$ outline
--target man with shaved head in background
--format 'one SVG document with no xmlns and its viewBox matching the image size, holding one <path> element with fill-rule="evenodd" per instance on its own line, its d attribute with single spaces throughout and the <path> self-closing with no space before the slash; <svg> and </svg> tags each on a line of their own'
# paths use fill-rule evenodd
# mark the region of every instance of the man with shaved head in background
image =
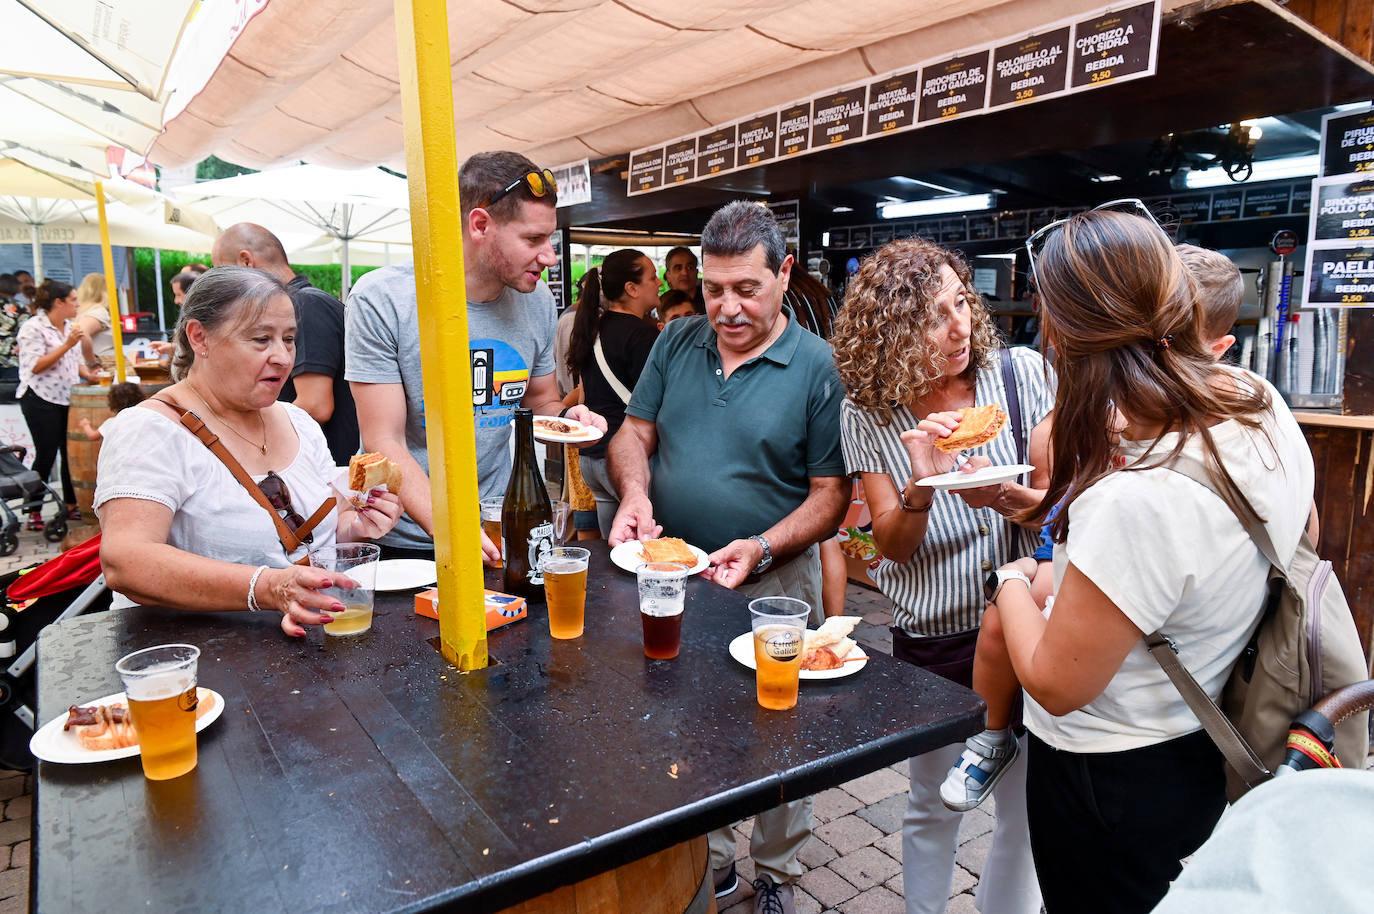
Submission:
<svg viewBox="0 0 1374 914">
<path fill-rule="evenodd" d="M 336 464 L 344 466 L 359 447 L 359 428 L 353 396 L 344 375 L 344 306 L 339 300 L 312 285 L 305 276 L 296 274 L 288 263 L 285 250 L 279 239 L 267 229 L 253 223 L 240 223 L 230 227 L 216 239 L 211 255 L 214 266 L 240 265 L 255 268 L 273 275 L 285 284 L 295 308 L 297 323 L 295 361 L 290 379 L 283 387 L 279 399 L 293 402 L 312 416 L 321 426 Z"/>
</svg>

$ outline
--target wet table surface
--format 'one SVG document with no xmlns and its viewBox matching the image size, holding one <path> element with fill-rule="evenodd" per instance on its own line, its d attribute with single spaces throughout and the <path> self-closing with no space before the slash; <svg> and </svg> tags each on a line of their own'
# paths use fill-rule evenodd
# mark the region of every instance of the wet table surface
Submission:
<svg viewBox="0 0 1374 914">
<path fill-rule="evenodd" d="M 223 695 L 227 709 L 199 738 L 199 767 L 172 782 L 147 782 L 137 758 L 91 765 L 38 764 L 33 903 L 39 911 L 190 911 L 443 910 L 492 911 L 628 862 L 788 800 L 796 799 L 972 734 L 981 727 L 983 703 L 971 692 L 885 655 L 875 655 L 855 676 L 802 684 L 798 706 L 787 712 L 766 712 L 755 702 L 754 673 L 729 657 L 727 643 L 750 627 L 746 598 L 696 577 L 689 583 L 681 655 L 671 662 L 643 657 L 635 577 L 612 566 L 603 544 L 593 542 L 585 635 L 571 642 L 550 639 L 544 606 L 490 636 L 491 668 L 462 675 L 431 646 L 439 624 L 414 614 L 412 593 L 380 594 L 372 631 L 350 638 L 282 636 L 276 613 L 198 614 L 139 608 L 80 617 L 45 628 L 38 641 L 38 720 L 46 722 L 74 704 L 121 690 L 113 663 L 127 651 L 181 640 L 201 646 L 199 682 Z"/>
</svg>

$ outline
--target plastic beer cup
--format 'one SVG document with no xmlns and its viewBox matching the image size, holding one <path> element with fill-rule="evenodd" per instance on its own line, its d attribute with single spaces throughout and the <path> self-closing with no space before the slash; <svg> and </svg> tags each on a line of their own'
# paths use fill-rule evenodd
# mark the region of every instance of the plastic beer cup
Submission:
<svg viewBox="0 0 1374 914">
<path fill-rule="evenodd" d="M 173 644 L 153 647 L 127 654 L 115 664 L 124 686 L 132 724 L 138 736 L 141 759 L 145 777 L 151 780 L 167 780 L 189 773 L 197 764 L 196 729 L 198 647 L 186 644 Z"/>
<path fill-rule="evenodd" d="M 328 612 L 333 621 L 323 626 L 325 633 L 332 636 L 343 636 L 359 634 L 368 631 L 372 625 L 375 590 L 375 579 L 380 550 L 375 544 L 349 543 L 316 549 L 310 552 L 310 562 L 312 566 L 345 576 L 352 582 L 352 586 L 332 586 L 319 591 L 324 595 L 338 600 L 346 609 L 342 612 Z"/>
<path fill-rule="evenodd" d="M 797 701 L 800 669 L 804 642 L 804 635 L 811 608 L 807 601 L 785 597 L 764 597 L 750 601 L 756 673 L 757 699 L 763 708 L 771 710 L 785 710 L 793 708 Z"/>
<path fill-rule="evenodd" d="M 690 568 L 680 563 L 657 562 L 640 564 L 637 569 L 637 578 L 645 654 L 649 659 L 664 660 L 676 658 L 679 654 L 686 585 L 686 581 Z"/>
<path fill-rule="evenodd" d="M 480 512 L 482 528 L 487 537 L 503 552 L 504 559 L 504 542 L 501 532 L 501 522 L 504 499 L 500 497 L 480 499 Z M 503 567 L 503 561 L 499 560 L 494 567 L 499 568 Z"/>
<path fill-rule="evenodd" d="M 551 636 L 556 639 L 574 639 L 583 635 L 588 563 L 590 554 L 587 549 L 574 547 L 558 547 L 550 550 L 542 557 L 540 563 L 544 578 L 544 586 Z"/>
</svg>

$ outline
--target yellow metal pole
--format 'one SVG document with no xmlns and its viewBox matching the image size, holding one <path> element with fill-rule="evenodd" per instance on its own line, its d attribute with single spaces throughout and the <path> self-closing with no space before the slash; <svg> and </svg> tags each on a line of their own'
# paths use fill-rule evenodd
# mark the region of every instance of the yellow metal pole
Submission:
<svg viewBox="0 0 1374 914">
<path fill-rule="evenodd" d="M 122 329 L 117 290 L 102 181 L 96 181 L 95 184 L 104 273 L 106 284 L 107 302 L 111 317 L 111 329 L 116 367 L 115 382 L 122 383 L 125 379 L 125 367 L 122 340 Z"/>
<path fill-rule="evenodd" d="M 458 180 L 446 0 L 394 0 L 413 242 L 438 579 L 441 652 L 463 671 L 484 668 L 488 663 L 480 540 L 476 456 Z"/>
</svg>

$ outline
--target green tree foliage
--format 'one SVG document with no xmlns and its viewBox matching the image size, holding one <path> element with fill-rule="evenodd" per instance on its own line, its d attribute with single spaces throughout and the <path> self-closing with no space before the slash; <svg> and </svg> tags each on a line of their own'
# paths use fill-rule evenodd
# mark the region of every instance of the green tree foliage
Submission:
<svg viewBox="0 0 1374 914">
<path fill-rule="evenodd" d="M 256 173 L 256 170 L 226 162 L 216 157 L 212 156 L 198 163 L 196 167 L 196 180 L 201 181 L 232 177 L 244 174 Z"/>
<path fill-rule="evenodd" d="M 178 309 L 173 305 L 170 281 L 186 264 L 194 261 L 209 264 L 209 255 L 165 250 L 161 252 L 161 276 L 154 276 L 154 251 L 150 248 L 138 248 L 134 250 L 135 270 L 135 292 L 138 311 L 156 312 L 157 299 L 156 284 L 160 282 L 163 292 L 163 302 L 166 325 L 169 329 L 174 326 L 178 317 Z M 337 297 L 341 290 L 341 271 L 339 265 L 292 265 L 295 272 L 306 275 L 313 285 Z M 353 281 L 375 268 L 370 266 L 353 266 L 351 270 Z"/>
</svg>

